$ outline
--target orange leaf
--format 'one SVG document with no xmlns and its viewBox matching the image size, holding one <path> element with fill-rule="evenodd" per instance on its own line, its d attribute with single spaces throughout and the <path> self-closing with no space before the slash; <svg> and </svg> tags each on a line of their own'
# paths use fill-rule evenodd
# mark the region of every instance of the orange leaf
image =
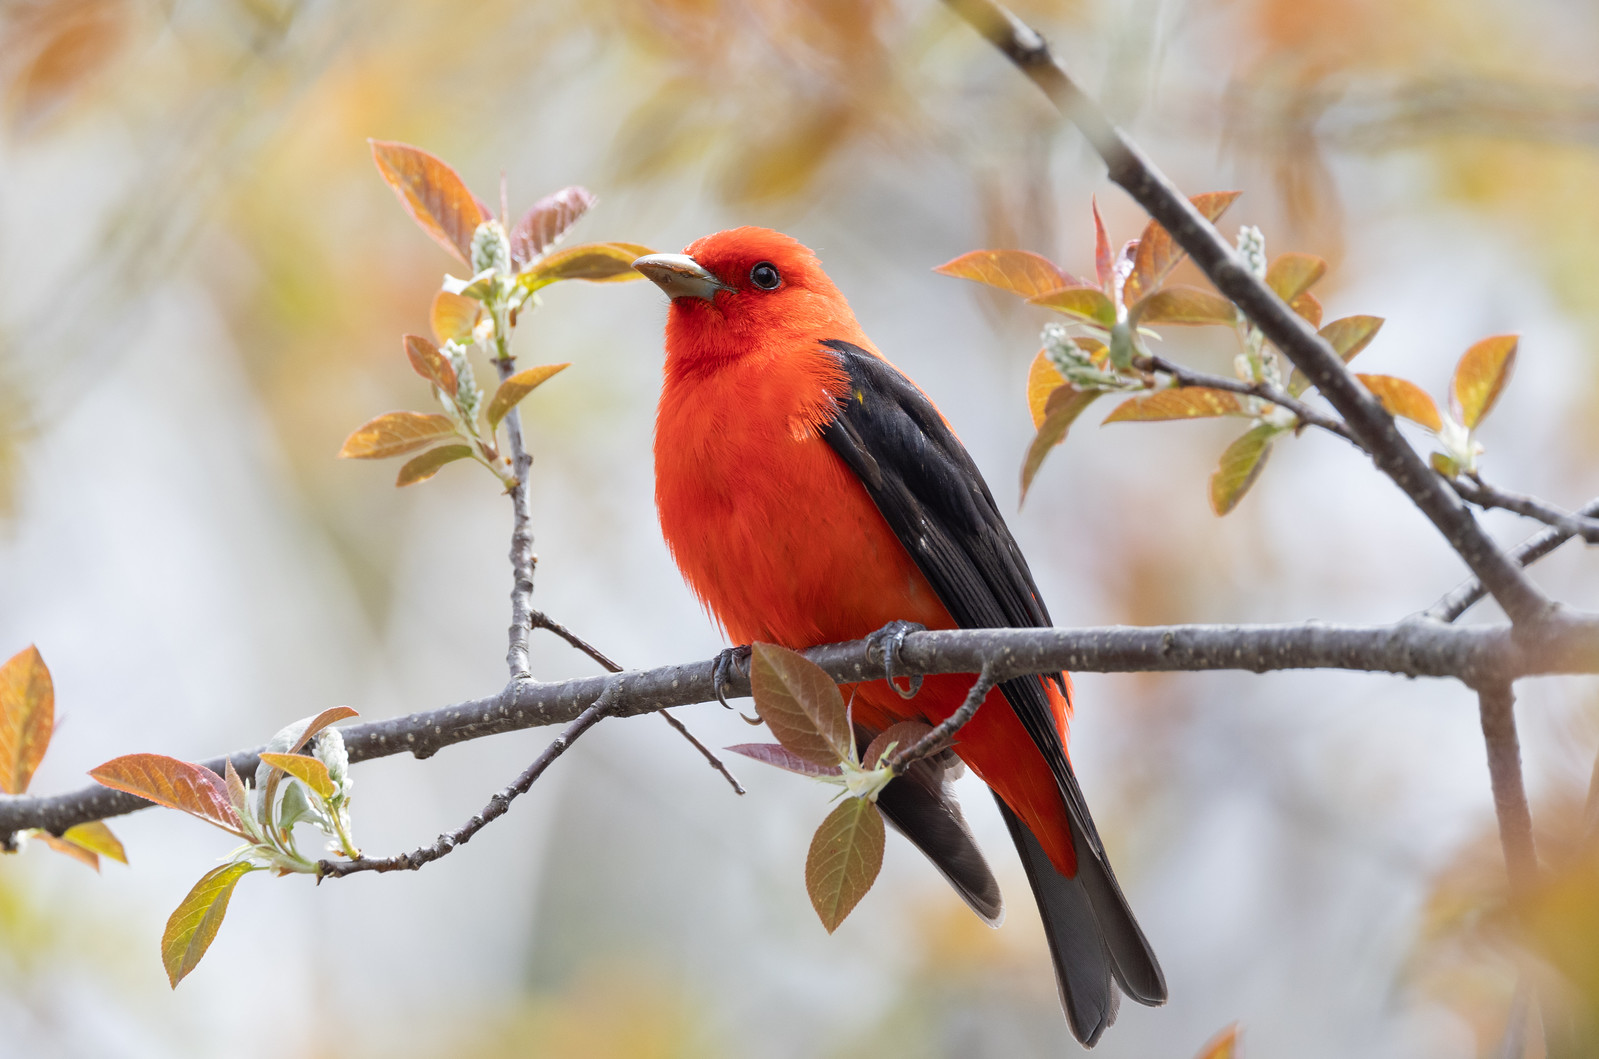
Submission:
<svg viewBox="0 0 1599 1059">
<path fill-rule="evenodd" d="M 1271 262 L 1266 273 L 1265 282 L 1284 302 L 1291 303 L 1305 292 L 1326 273 L 1327 262 L 1318 256 L 1294 252 L 1281 255 Z"/>
<path fill-rule="evenodd" d="M 1020 250 L 977 250 L 965 254 L 933 269 L 941 274 L 980 282 L 1028 299 L 1060 288 L 1083 286 L 1081 282 L 1064 272 L 1046 258 L 1034 253 Z"/>
<path fill-rule="evenodd" d="M 1068 383 L 1055 389 L 1046 399 L 1043 419 L 1025 457 L 1021 473 L 1020 500 L 1024 501 L 1031 484 L 1049 451 L 1063 442 L 1071 425 L 1089 405 L 1105 391 L 1097 389 L 1080 390 Z"/>
<path fill-rule="evenodd" d="M 1213 324 L 1231 326 L 1236 322 L 1236 312 L 1231 302 L 1215 292 L 1184 285 L 1171 285 L 1159 290 L 1140 301 L 1129 310 L 1129 321 L 1134 326 L 1164 324 L 1196 326 Z"/>
<path fill-rule="evenodd" d="M 1133 268 L 1124 285 L 1124 304 L 1134 304 L 1155 291 L 1174 266 L 1180 262 L 1184 254 L 1161 225 L 1151 220 L 1141 235 L 1135 255 Z M 1199 212 L 1213 223 L 1238 198 L 1239 192 L 1213 192 L 1196 195 L 1190 200 Z"/>
<path fill-rule="evenodd" d="M 305 728 L 290 748 L 290 753 L 296 753 L 318 734 L 331 725 L 339 721 L 359 716 L 358 711 L 345 705 L 325 709 L 310 719 Z"/>
<path fill-rule="evenodd" d="M 1055 367 L 1049 357 L 1047 351 L 1041 350 L 1035 357 L 1030 367 L 1027 385 L 1027 395 L 1030 412 L 1035 430 L 1039 428 L 1045 419 L 1045 406 L 1051 394 L 1058 388 L 1067 384 L 1065 378 Z"/>
<path fill-rule="evenodd" d="M 1224 516 L 1234 508 L 1258 478 L 1263 469 L 1273 441 L 1282 429 L 1268 424 L 1260 424 L 1237 439 L 1225 450 L 1210 481 L 1210 498 L 1213 509 L 1218 516 Z"/>
<path fill-rule="evenodd" d="M 30 645 L 0 666 L 0 791 L 14 795 L 24 793 L 48 746 L 53 730 L 54 699 L 51 675 L 36 647 Z"/>
<path fill-rule="evenodd" d="M 432 477 L 444 466 L 449 463 L 473 457 L 473 448 L 462 443 L 437 447 L 411 459 L 401 467 L 396 480 L 396 487 L 404 487 L 424 481 Z"/>
<path fill-rule="evenodd" d="M 1235 1024 L 1228 1027 L 1206 1044 L 1195 1059 L 1236 1059 L 1238 1035 L 1238 1026 Z"/>
<path fill-rule="evenodd" d="M 384 414 L 366 423 L 347 438 L 338 455 L 343 458 L 375 459 L 405 454 L 447 438 L 456 436 L 456 426 L 447 416 L 405 411 Z"/>
<path fill-rule="evenodd" d="M 1332 321 L 1320 329 L 1319 333 L 1329 344 L 1345 363 L 1349 362 L 1372 341 L 1384 323 L 1384 318 L 1364 315 L 1356 315 Z M 1290 394 L 1297 397 L 1309 386 L 1308 380 L 1296 367 L 1290 376 L 1288 387 Z"/>
<path fill-rule="evenodd" d="M 48 848 L 78 861 L 98 872 L 100 868 L 99 855 L 95 852 L 42 831 L 35 834 Z"/>
<path fill-rule="evenodd" d="M 1442 426 L 1438 410 L 1432 398 L 1417 385 L 1404 379 L 1386 375 L 1356 374 L 1358 378 L 1390 414 L 1407 418 L 1436 433 Z"/>
<path fill-rule="evenodd" d="M 500 421 L 535 388 L 569 366 L 569 362 L 530 368 L 510 376 L 502 382 L 491 400 L 486 413 L 491 431 L 497 428 Z"/>
<path fill-rule="evenodd" d="M 403 206 L 416 222 L 445 249 L 470 266 L 472 239 L 477 226 L 490 218 L 453 169 L 434 155 L 403 143 L 369 140 L 374 160 L 381 174 L 400 198 Z"/>
<path fill-rule="evenodd" d="M 291 754 L 264 752 L 259 756 L 262 761 L 298 779 L 324 799 L 331 798 L 336 791 L 325 763 L 316 758 L 296 753 Z"/>
<path fill-rule="evenodd" d="M 1116 312 L 1114 304 L 1106 294 L 1092 287 L 1078 286 L 1059 289 L 1028 299 L 1031 304 L 1039 305 L 1108 329 L 1116 325 Z"/>
<path fill-rule="evenodd" d="M 89 775 L 101 784 L 189 814 L 242 837 L 247 837 L 229 798 L 223 778 L 202 766 L 155 754 L 133 754 L 115 758 L 90 771 Z"/>
<path fill-rule="evenodd" d="M 441 289 L 435 296 L 430 315 L 430 323 L 437 342 L 441 345 L 452 340 L 464 345 L 471 341 L 473 331 L 481 315 L 482 309 L 480 303 L 473 299 Z"/>
<path fill-rule="evenodd" d="M 71 827 L 62 834 L 61 839 L 82 849 L 96 854 L 106 856 L 126 865 L 127 861 L 123 845 L 103 821 L 93 821 Z"/>
<path fill-rule="evenodd" d="M 458 380 L 452 363 L 432 342 L 420 335 L 408 334 L 403 337 L 403 345 L 411 365 L 418 375 L 429 381 L 452 397 L 456 395 L 458 388 Z"/>
<path fill-rule="evenodd" d="M 1159 390 L 1146 396 L 1132 397 L 1120 405 L 1105 419 L 1104 423 L 1131 421 L 1157 421 L 1247 414 L 1236 396 L 1232 392 L 1204 387 L 1183 387 Z"/>
<path fill-rule="evenodd" d="M 1312 328 L 1320 328 L 1323 315 L 1323 307 L 1317 298 L 1308 291 L 1300 294 L 1289 302 L 1289 307 L 1309 323 Z"/>
<path fill-rule="evenodd" d="M 582 186 L 570 186 L 538 200 L 523 216 L 509 234 L 513 266 L 518 269 L 559 241 L 567 231 L 595 203 L 596 197 Z"/>
<path fill-rule="evenodd" d="M 1481 340 L 1470 347 L 1458 362 L 1451 389 L 1451 407 L 1459 421 L 1469 429 L 1474 429 L 1493 408 L 1513 370 L 1518 346 L 1518 335 L 1500 335 Z"/>
</svg>

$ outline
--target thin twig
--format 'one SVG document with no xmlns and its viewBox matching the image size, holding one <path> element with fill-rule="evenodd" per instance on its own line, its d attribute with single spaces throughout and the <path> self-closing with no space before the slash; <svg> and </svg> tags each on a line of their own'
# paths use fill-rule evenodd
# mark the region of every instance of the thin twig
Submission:
<svg viewBox="0 0 1599 1059">
<path fill-rule="evenodd" d="M 525 446 L 518 408 L 512 407 L 503 420 L 507 433 L 507 443 L 517 484 L 509 490 L 513 508 L 513 529 L 509 554 L 514 580 L 511 593 L 512 619 L 508 634 L 507 664 L 513 681 L 531 677 L 529 646 L 533 611 L 532 599 L 537 558 L 534 552 L 528 482 L 533 459 Z M 509 356 L 506 344 L 501 339 L 500 354 L 493 360 L 502 383 L 515 373 L 515 360 Z"/>
<path fill-rule="evenodd" d="M 332 877 L 337 878 L 364 871 L 381 872 L 418 869 L 445 856 L 466 843 L 487 825 L 506 813 L 514 799 L 527 792 L 545 770 L 583 734 L 606 715 L 614 703 L 617 683 L 613 683 L 581 714 L 546 747 L 512 784 L 493 796 L 487 806 L 454 831 L 440 835 L 432 844 L 388 858 L 362 858 L 344 861 L 323 860 L 318 863 L 318 879 Z"/>
<path fill-rule="evenodd" d="M 1519 909 L 1524 910 L 1536 887 L 1538 871 L 1530 811 L 1523 781 L 1518 737 L 1514 715 L 1514 694 L 1510 683 L 1493 683 L 1479 689 L 1479 708 L 1497 819 L 1513 900 Z"/>
<path fill-rule="evenodd" d="M 1459 497 L 1447 487 L 1397 431 L 1392 417 L 1354 377 L 1337 353 L 1260 279 L 1192 203 L 1118 130 L 1053 57 L 1043 36 L 993 0 L 945 0 L 946 4 L 1003 53 L 1050 98 L 1064 116 L 1076 124 L 1107 164 L 1109 178 L 1128 192 L 1195 262 L 1217 288 L 1300 370 L 1335 409 L 1378 466 L 1435 525 L 1473 573 L 1488 587 L 1512 621 L 1536 627 L 1554 612 L 1554 605 L 1483 531 Z"/>
<path fill-rule="evenodd" d="M 1484 509 L 1502 509 L 1542 522 L 1563 532 L 1569 537 L 1580 537 L 1589 543 L 1599 543 L 1599 519 L 1571 513 L 1529 496 L 1507 492 L 1490 485 L 1475 476 L 1451 479 L 1450 483 L 1463 499 Z"/>
<path fill-rule="evenodd" d="M 541 611 L 533 611 L 531 622 L 534 628 L 542 628 L 554 633 L 579 650 L 610 672 L 621 673 L 623 667 Z M 686 725 L 668 711 L 663 708 L 660 713 L 663 719 L 696 749 L 706 759 L 710 766 L 725 778 L 737 795 L 745 795 L 746 790 L 717 755 L 693 735 Z"/>
<path fill-rule="evenodd" d="M 1470 577 L 1422 613 L 1424 617 L 1446 622 L 1454 622 L 1488 594 L 1478 579 Z M 1524 566 L 1537 562 L 1571 539 L 1573 535 L 1562 530 L 1551 528 L 1530 537 L 1510 553 L 1513 560 Z M 1590 501 L 1579 510 L 1578 514 L 1588 518 L 1599 517 L 1599 497 Z"/>
<path fill-rule="evenodd" d="M 1156 372 L 1170 376 L 1182 387 L 1202 387 L 1227 391 L 1256 398 L 1281 407 L 1292 413 L 1304 425 L 1315 427 L 1332 433 L 1364 451 L 1363 443 L 1339 420 L 1322 414 L 1306 403 L 1263 381 L 1248 382 L 1225 376 L 1196 371 L 1162 357 L 1152 355 L 1138 358 L 1134 363 L 1141 370 Z"/>
<path fill-rule="evenodd" d="M 963 703 L 956 711 L 916 742 L 895 752 L 890 758 L 888 763 L 897 775 L 915 761 L 939 752 L 951 745 L 957 732 L 972 718 L 997 682 L 991 666 L 985 665 L 979 674 Z"/>
</svg>

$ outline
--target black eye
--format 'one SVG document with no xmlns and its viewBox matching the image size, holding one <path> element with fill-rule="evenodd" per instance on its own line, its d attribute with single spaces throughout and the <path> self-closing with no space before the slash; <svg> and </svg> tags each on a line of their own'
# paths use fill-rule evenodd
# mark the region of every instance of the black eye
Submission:
<svg viewBox="0 0 1599 1059">
<path fill-rule="evenodd" d="M 781 278 L 776 268 L 772 263 L 764 261 L 753 266 L 750 273 L 751 281 L 759 288 L 765 290 L 773 290 L 779 286 Z"/>
</svg>

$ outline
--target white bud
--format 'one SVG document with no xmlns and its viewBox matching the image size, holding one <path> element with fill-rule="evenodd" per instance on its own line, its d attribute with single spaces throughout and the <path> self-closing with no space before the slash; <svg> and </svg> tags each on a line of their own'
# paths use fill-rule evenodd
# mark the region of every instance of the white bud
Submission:
<svg viewBox="0 0 1599 1059">
<path fill-rule="evenodd" d="M 471 245 L 473 270 L 478 274 L 492 269 L 503 275 L 510 271 L 510 246 L 506 231 L 499 221 L 491 219 L 481 223 L 474 232 Z"/>
</svg>

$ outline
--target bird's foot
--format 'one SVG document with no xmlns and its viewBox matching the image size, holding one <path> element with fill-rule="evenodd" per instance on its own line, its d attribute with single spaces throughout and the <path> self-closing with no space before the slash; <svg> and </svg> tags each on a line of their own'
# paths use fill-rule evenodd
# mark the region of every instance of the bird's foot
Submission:
<svg viewBox="0 0 1599 1059">
<path fill-rule="evenodd" d="M 881 653 L 886 681 L 902 698 L 911 699 L 918 693 L 922 685 L 923 677 L 919 675 L 906 675 L 907 685 L 904 689 L 898 683 L 897 665 L 899 653 L 906 637 L 909 633 L 926 631 L 926 627 L 920 624 L 906 621 L 893 621 L 866 637 L 869 653 Z"/>
<path fill-rule="evenodd" d="M 725 709 L 735 709 L 726 699 L 726 689 L 734 672 L 741 668 L 747 675 L 752 650 L 750 645 L 744 644 L 725 649 L 718 653 L 714 663 L 713 674 L 713 686 L 716 699 Z"/>
</svg>

